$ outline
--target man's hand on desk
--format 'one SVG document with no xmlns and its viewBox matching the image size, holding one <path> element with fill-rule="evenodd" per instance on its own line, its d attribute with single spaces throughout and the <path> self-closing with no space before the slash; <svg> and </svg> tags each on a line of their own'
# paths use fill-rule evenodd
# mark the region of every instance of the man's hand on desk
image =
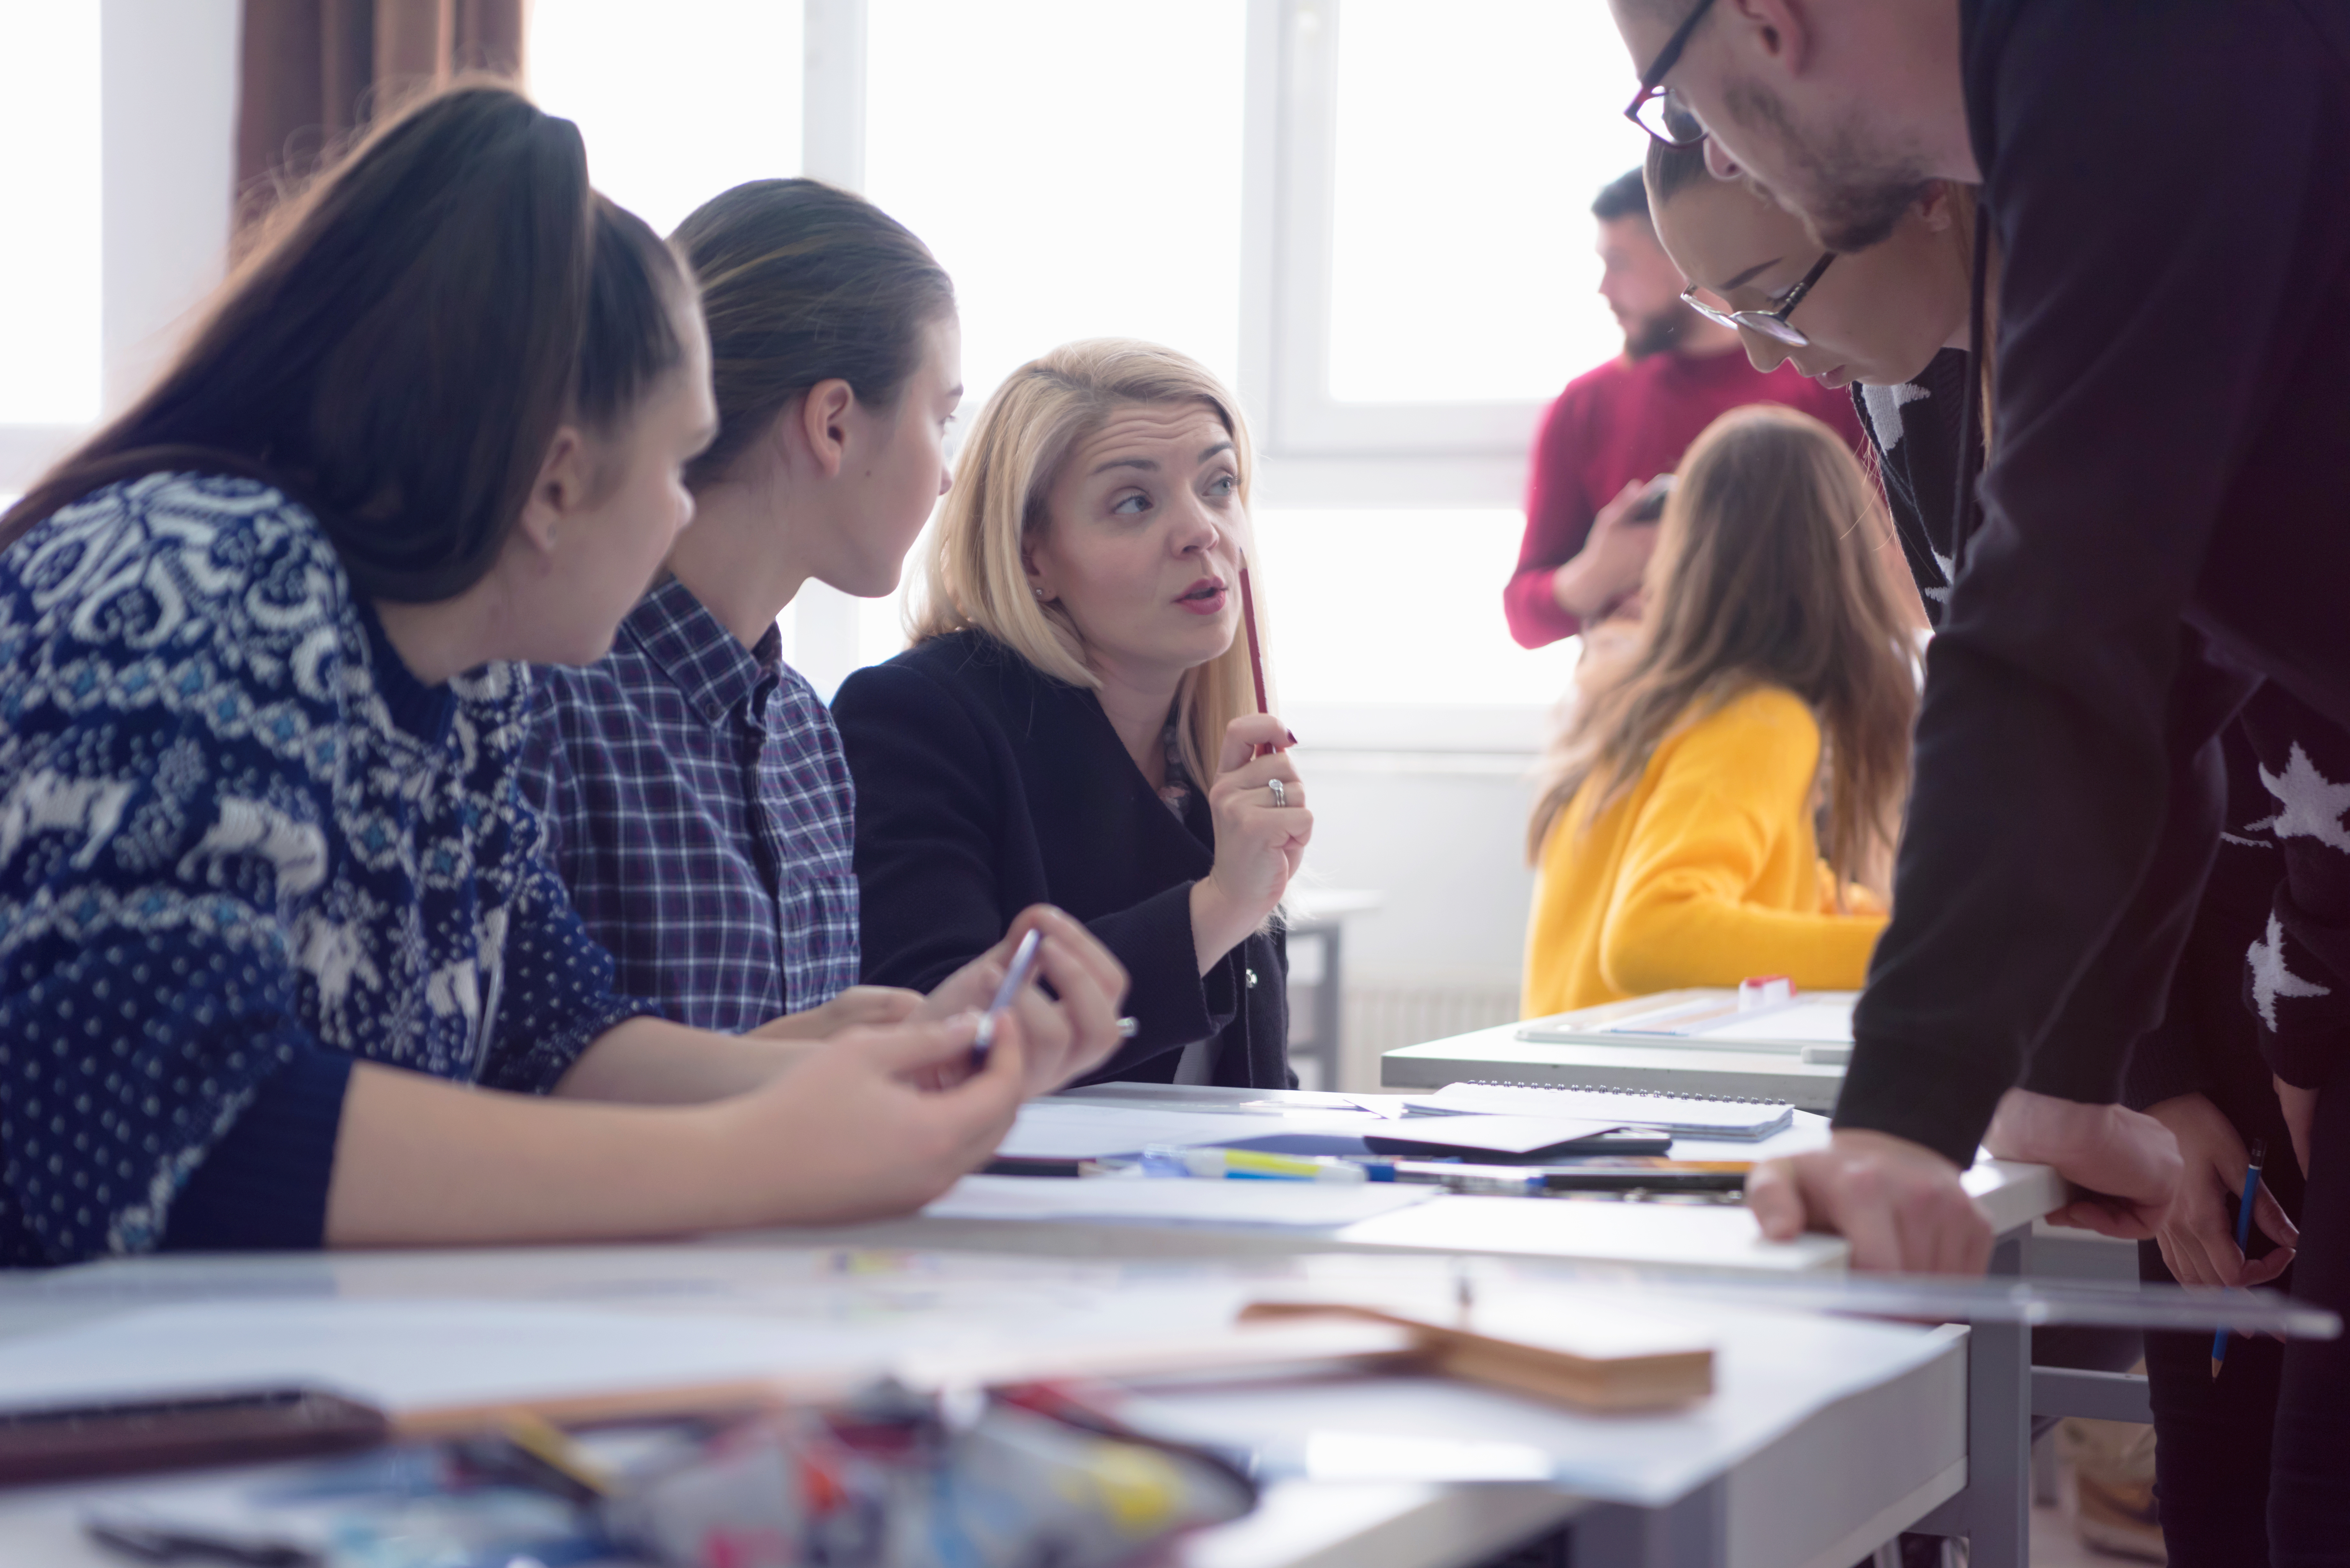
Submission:
<svg viewBox="0 0 2350 1568">
<path fill-rule="evenodd" d="M 1808 1229 L 1840 1232 L 1850 1243 L 1853 1267 L 1876 1272 L 1981 1273 L 1988 1262 L 1992 1237 L 1989 1221 L 1960 1185 L 1959 1168 L 1932 1149 L 1894 1136 L 1863 1129 L 1835 1129 L 1827 1148 L 1757 1166 L 1747 1184 L 1747 1200 L 1767 1237 L 1783 1242 Z"/>
<path fill-rule="evenodd" d="M 2127 1241 L 2154 1238 L 2178 1190 L 2183 1168 L 2178 1145 L 2171 1131 L 2155 1117 L 2115 1105 L 2085 1104 L 2012 1088 L 2004 1096 L 1982 1141 L 1995 1158 L 2051 1166 L 2074 1188 L 2071 1202 L 2048 1216 L 2049 1223 L 2080 1228 Z"/>
</svg>

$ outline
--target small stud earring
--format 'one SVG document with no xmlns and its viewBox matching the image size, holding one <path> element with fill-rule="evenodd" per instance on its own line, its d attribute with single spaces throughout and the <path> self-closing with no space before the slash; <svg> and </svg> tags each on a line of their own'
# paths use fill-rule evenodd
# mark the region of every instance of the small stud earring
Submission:
<svg viewBox="0 0 2350 1568">
<path fill-rule="evenodd" d="M 1032 594 L 1040 603 L 1045 600 L 1045 595 L 1041 587 L 1032 586 Z"/>
</svg>

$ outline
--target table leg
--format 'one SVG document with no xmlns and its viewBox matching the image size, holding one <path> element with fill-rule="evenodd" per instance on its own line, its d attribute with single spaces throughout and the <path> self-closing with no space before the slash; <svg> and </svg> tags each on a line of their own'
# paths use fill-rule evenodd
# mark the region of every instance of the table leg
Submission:
<svg viewBox="0 0 2350 1568">
<path fill-rule="evenodd" d="M 1971 1568 L 2028 1568 L 2030 1545 L 2031 1330 L 2028 1324 L 1977 1324 L 1970 1328 L 1969 1349 L 1968 1484 L 1965 1516 Z M 2028 1226 L 2008 1233 L 1996 1243 L 1989 1273 L 2013 1277 L 2021 1272 Z"/>
<path fill-rule="evenodd" d="M 1343 1013 L 1343 921 L 1333 919 L 1323 933 L 1324 965 L 1321 983 L 1315 988 L 1315 1054 L 1321 1064 L 1317 1089 L 1326 1092 L 1338 1091 L 1343 1069 L 1341 1028 Z"/>
</svg>

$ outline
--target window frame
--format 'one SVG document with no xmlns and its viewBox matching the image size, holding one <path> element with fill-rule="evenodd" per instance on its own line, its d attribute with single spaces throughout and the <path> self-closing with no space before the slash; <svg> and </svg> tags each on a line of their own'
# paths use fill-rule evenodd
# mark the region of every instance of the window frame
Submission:
<svg viewBox="0 0 2350 1568">
<path fill-rule="evenodd" d="M 189 317 L 225 275 L 234 182 L 234 120 L 240 31 L 238 0 L 101 0 L 99 23 L 100 410 L 93 423 L 0 422 L 0 494 L 22 492 L 52 462 L 143 390 Z M 217 135 L 189 134 L 190 126 L 217 126 Z"/>
<path fill-rule="evenodd" d="M 1258 443 L 1274 497 L 1280 505 L 1521 505 L 1528 455 L 1549 400 L 1365 404 L 1343 402 L 1330 395 L 1331 274 L 1334 246 L 1338 54 L 1344 0 L 1249 0 L 1243 225 L 1242 396 L 1258 421 Z"/>
</svg>

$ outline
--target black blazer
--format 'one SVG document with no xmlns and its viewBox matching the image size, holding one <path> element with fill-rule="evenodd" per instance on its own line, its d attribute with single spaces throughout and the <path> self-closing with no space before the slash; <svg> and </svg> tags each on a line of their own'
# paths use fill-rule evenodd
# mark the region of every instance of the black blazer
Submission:
<svg viewBox="0 0 2350 1568">
<path fill-rule="evenodd" d="M 856 788 L 856 868 L 860 885 L 863 973 L 867 981 L 927 990 L 994 943 L 1017 911 L 1037 901 L 1057 904 L 1086 923 L 1128 971 L 1138 1035 L 1085 1081 L 1171 1081 L 1183 1045 L 1221 1035 L 1214 1081 L 1239 1087 L 1288 1087 L 1285 949 L 1278 932 L 1254 932 L 1201 978 L 1188 909 L 1191 887 L 1213 866 L 1211 816 L 1202 790 L 1194 792 L 1185 821 L 1178 822 L 1135 765 L 1093 692 L 1055 681 L 983 633 L 963 632 L 932 639 L 846 680 L 832 706 Z"/>
</svg>

